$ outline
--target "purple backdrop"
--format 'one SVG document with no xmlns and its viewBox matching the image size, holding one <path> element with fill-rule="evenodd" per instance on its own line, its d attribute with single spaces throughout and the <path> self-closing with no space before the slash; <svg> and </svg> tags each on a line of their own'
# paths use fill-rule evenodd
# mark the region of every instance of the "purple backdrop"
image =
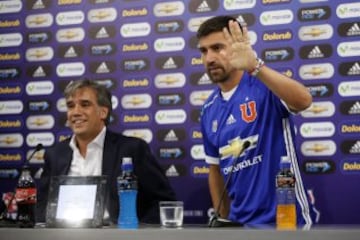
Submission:
<svg viewBox="0 0 360 240">
<path fill-rule="evenodd" d="M 359 181 L 360 157 L 360 102 L 360 40 L 360 3 L 356 1 L 296 0 L 223 0 L 150 1 L 140 0 L 33 0 L 21 1 L 0 1 L 0 93 L 0 192 L 12 191 L 19 173 L 18 169 L 39 141 L 46 146 L 50 146 L 68 136 L 70 132 L 66 126 L 65 107 L 61 92 L 69 81 L 85 76 L 99 81 L 112 90 L 114 107 L 111 129 L 144 139 L 149 143 L 181 200 L 185 201 L 185 221 L 203 223 L 207 221 L 211 205 L 207 185 L 207 167 L 205 163 L 199 126 L 199 108 L 214 87 L 203 70 L 194 35 L 200 23 L 208 17 L 225 14 L 232 15 L 248 26 L 252 44 L 258 55 L 262 57 L 268 65 L 300 81 L 308 87 L 315 100 L 310 109 L 296 117 L 299 155 L 305 183 L 314 193 L 317 208 L 321 213 L 320 222 L 326 224 L 360 224 L 359 207 L 360 195 L 356 186 Z M 37 154 L 30 160 L 35 177 L 39 176 L 43 162 L 42 154 Z"/>
</svg>

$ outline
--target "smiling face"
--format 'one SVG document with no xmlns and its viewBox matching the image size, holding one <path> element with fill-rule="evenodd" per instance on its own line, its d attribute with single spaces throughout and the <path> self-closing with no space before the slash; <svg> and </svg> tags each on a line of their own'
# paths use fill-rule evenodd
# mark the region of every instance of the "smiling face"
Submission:
<svg viewBox="0 0 360 240">
<path fill-rule="evenodd" d="M 96 93 L 94 89 L 88 87 L 84 87 L 78 89 L 70 96 L 66 99 L 67 111 L 67 119 L 69 126 L 72 130 L 76 137 L 81 139 L 90 141 L 98 135 L 105 125 L 105 120 L 109 110 L 105 107 L 98 105 Z"/>
<path fill-rule="evenodd" d="M 201 57 L 207 73 L 211 80 L 215 83 L 223 83 L 227 81 L 231 78 L 232 74 L 235 70 L 231 65 L 228 59 L 228 52 L 230 47 L 226 41 L 223 32 L 215 32 L 210 34 L 199 39 L 199 50 L 201 53 Z"/>
</svg>

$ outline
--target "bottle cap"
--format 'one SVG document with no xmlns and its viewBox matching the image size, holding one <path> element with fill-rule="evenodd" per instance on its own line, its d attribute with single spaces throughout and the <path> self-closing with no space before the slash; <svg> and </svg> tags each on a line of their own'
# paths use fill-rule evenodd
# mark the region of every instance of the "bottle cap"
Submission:
<svg viewBox="0 0 360 240">
<path fill-rule="evenodd" d="M 133 170 L 133 166 L 132 159 L 131 157 L 123 157 L 122 162 L 122 169 L 125 171 Z"/>
<path fill-rule="evenodd" d="M 289 156 L 281 156 L 281 162 L 284 163 L 291 163 Z"/>
<path fill-rule="evenodd" d="M 283 169 L 286 168 L 290 168 L 291 164 L 291 160 L 290 160 L 289 156 L 282 156 L 281 159 L 280 163 L 280 167 Z"/>
<path fill-rule="evenodd" d="M 123 166 L 125 164 L 132 164 L 132 158 L 130 157 L 123 157 L 122 162 Z"/>
</svg>

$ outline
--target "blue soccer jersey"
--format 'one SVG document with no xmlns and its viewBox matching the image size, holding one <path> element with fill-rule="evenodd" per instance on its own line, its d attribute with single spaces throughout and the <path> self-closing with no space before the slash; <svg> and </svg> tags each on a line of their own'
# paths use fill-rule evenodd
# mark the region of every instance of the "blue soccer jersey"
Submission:
<svg viewBox="0 0 360 240">
<path fill-rule="evenodd" d="M 239 85 L 229 100 L 225 101 L 222 96 L 219 88 L 214 91 L 203 106 L 201 118 L 201 124 L 207 164 L 219 164 L 225 180 L 232 169 L 233 161 L 236 161 L 227 190 L 231 201 L 229 220 L 250 224 L 270 224 L 275 223 L 276 215 L 276 199 L 275 178 L 280 168 L 280 160 L 282 156 L 288 156 L 291 160 L 294 173 L 297 181 L 296 188 L 298 224 L 311 224 L 308 200 L 302 182 L 298 165 L 294 142 L 294 132 L 291 114 L 279 98 L 274 95 L 262 82 L 246 73 L 244 73 Z M 237 158 L 237 152 L 231 147 L 246 140 L 250 141 L 250 146 Z"/>
</svg>

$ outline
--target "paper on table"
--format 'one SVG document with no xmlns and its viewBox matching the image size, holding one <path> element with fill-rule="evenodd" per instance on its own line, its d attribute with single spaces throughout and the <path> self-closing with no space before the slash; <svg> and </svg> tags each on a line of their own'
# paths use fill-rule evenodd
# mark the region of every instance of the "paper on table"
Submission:
<svg viewBox="0 0 360 240">
<path fill-rule="evenodd" d="M 63 185 L 59 187 L 58 205 L 56 214 L 56 218 L 61 219 L 75 220 L 84 219 L 91 219 L 94 215 L 97 185 Z"/>
</svg>

